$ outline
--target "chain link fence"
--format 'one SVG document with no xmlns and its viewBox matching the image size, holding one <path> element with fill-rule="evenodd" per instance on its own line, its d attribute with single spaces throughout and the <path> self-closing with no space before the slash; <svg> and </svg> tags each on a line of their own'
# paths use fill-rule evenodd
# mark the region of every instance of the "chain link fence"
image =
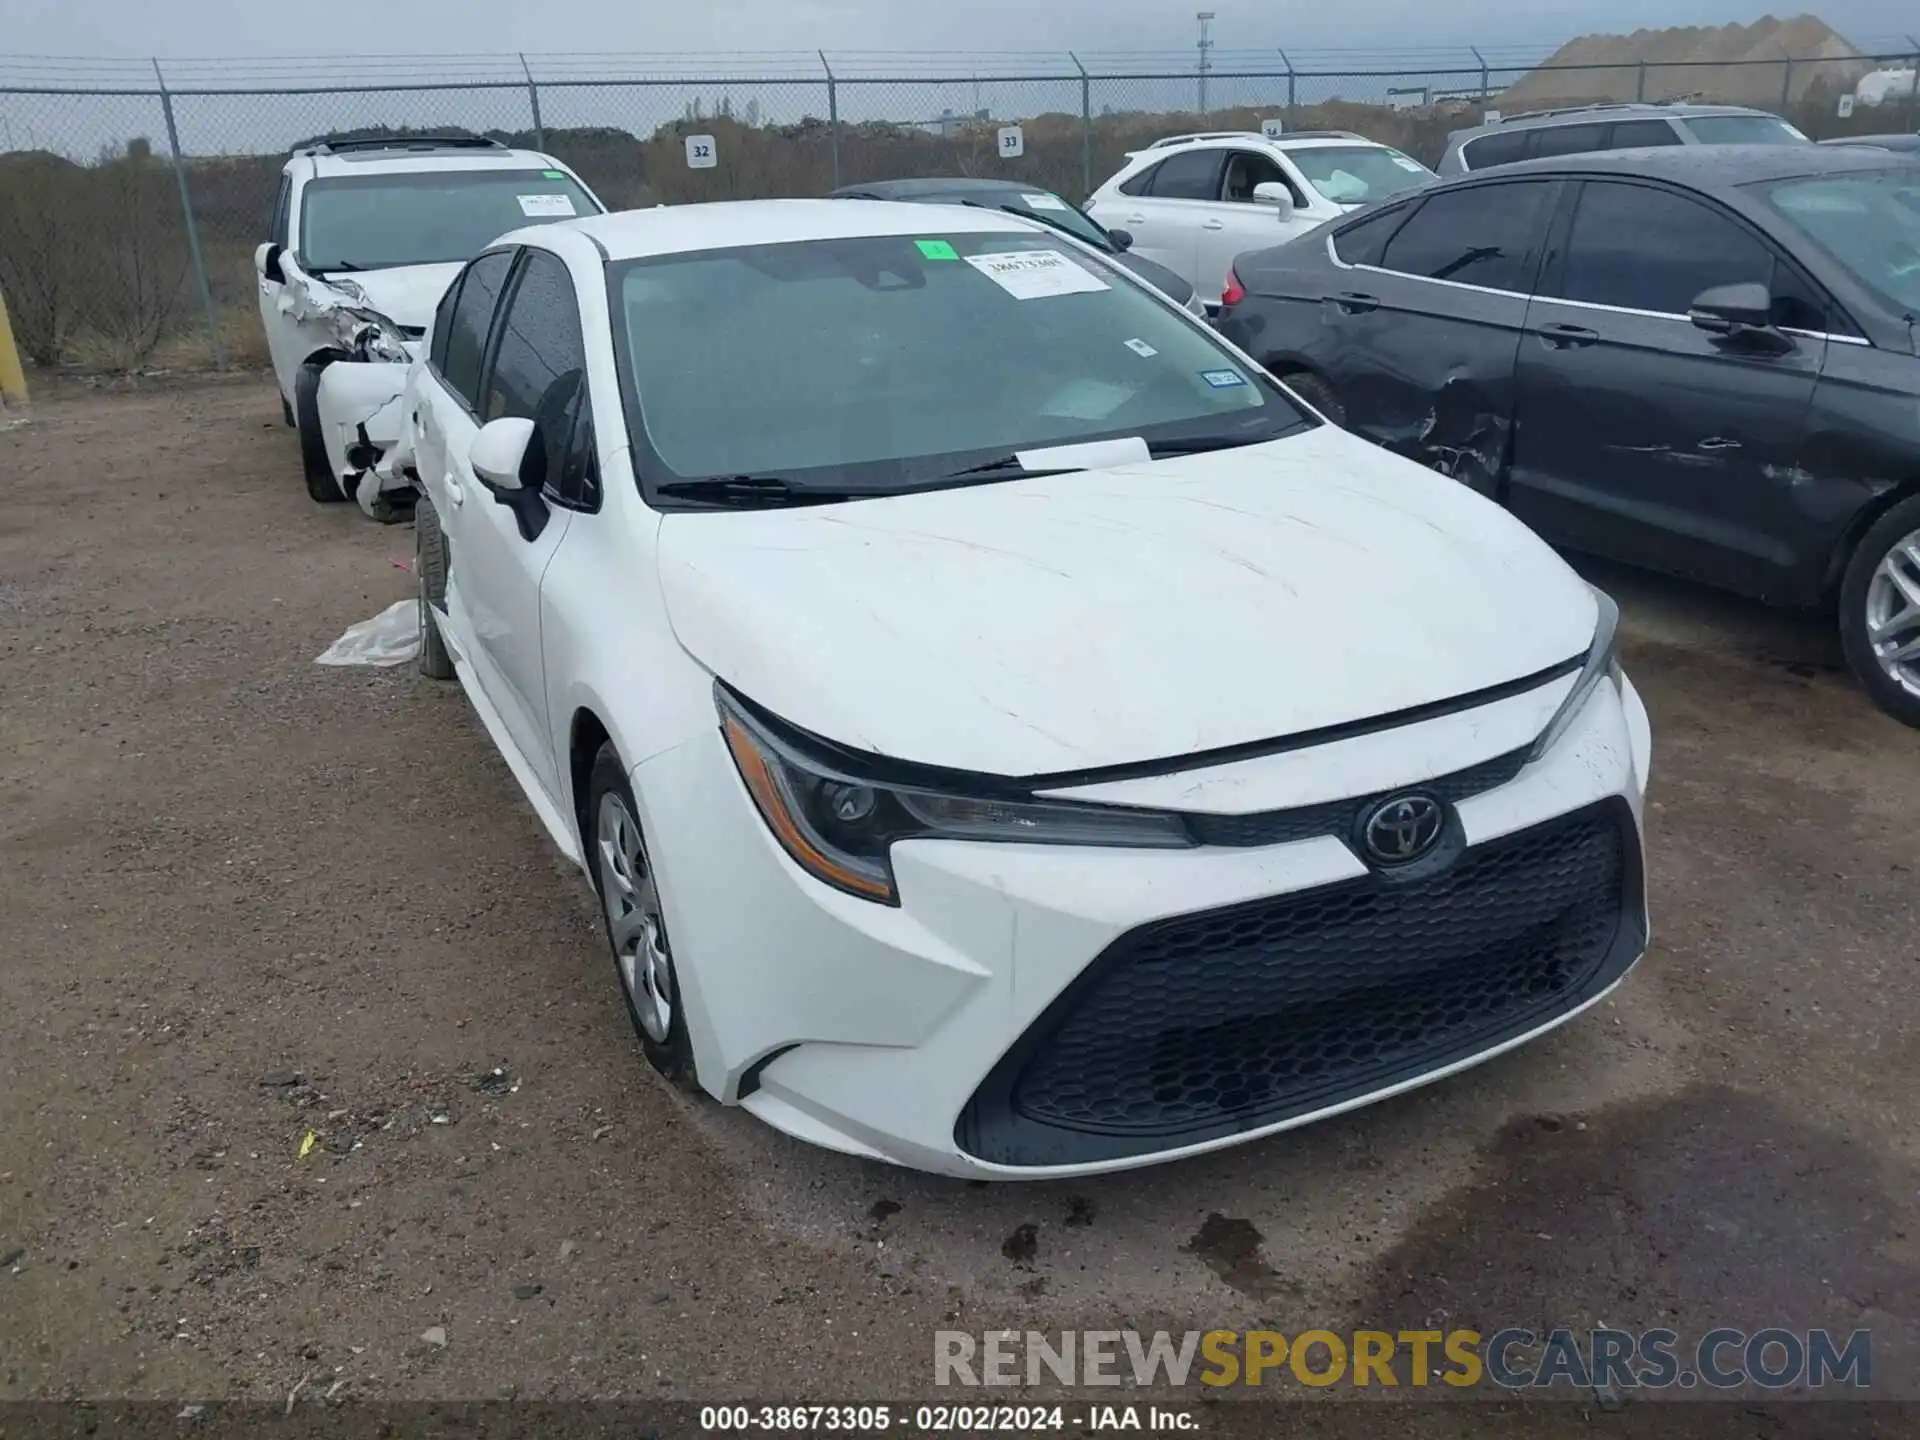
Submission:
<svg viewBox="0 0 1920 1440">
<path fill-rule="evenodd" d="M 1205 72 L 1119 55 L 747 56 L 607 74 L 605 57 L 464 57 L 441 62 L 428 84 L 398 78 L 427 70 L 365 61 L 250 62 L 248 83 L 230 84 L 221 62 L 154 64 L 142 74 L 97 61 L 98 74 L 0 60 L 0 279 L 20 346 L 35 363 L 105 370 L 262 363 L 252 252 L 265 237 L 281 169 L 291 148 L 328 136 L 459 131 L 545 151 L 574 167 L 612 208 L 825 193 L 839 185 L 893 178 L 948 175 L 1009 177 L 1080 201 L 1133 151 L 1170 132 L 1253 129 L 1276 117 L 1290 129 L 1348 129 L 1436 163 L 1451 131 L 1480 122 L 1483 113 L 1626 101 L 1698 100 L 1749 105 L 1781 114 L 1815 139 L 1920 129 L 1920 40 L 1911 51 L 1850 58 L 1560 67 L 1484 59 L 1390 69 L 1298 65 L 1283 52 L 1213 55 Z M 707 170 L 687 167 L 686 135 L 713 135 L 719 163 Z M 1008 153 L 1000 131 L 1019 126 L 1018 154 Z"/>
</svg>

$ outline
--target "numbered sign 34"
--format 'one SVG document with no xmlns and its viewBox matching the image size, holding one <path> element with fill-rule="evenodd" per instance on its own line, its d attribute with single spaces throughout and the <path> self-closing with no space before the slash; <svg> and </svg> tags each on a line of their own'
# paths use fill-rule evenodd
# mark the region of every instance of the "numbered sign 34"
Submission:
<svg viewBox="0 0 1920 1440">
<path fill-rule="evenodd" d="M 717 147 L 713 135 L 687 135 L 685 139 L 686 163 L 691 169 L 713 168 L 717 167 Z"/>
<path fill-rule="evenodd" d="M 1004 159 L 1020 158 L 1024 153 L 1024 136 L 1022 127 L 1016 125 L 1001 127 L 998 131 L 998 155 Z"/>
<path fill-rule="evenodd" d="M 1266 139 L 1277 140 L 1283 137 L 1285 128 L 1283 119 L 1277 118 L 1266 118 L 1261 121 L 1261 133 Z"/>
</svg>

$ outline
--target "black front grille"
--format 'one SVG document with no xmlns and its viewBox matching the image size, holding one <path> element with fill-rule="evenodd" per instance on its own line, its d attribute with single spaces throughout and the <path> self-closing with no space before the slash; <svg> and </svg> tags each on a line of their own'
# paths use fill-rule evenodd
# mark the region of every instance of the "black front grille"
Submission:
<svg viewBox="0 0 1920 1440">
<path fill-rule="evenodd" d="M 1443 872 L 1412 878 L 1375 874 L 1310 891 L 1148 924 L 1118 939 L 1057 999 L 984 1081 L 960 1118 L 955 1135 L 962 1149 L 984 1160 L 1016 1165 L 1079 1163 L 1149 1153 L 1277 1123 L 1444 1067 L 1533 1028 L 1596 994 L 1629 967 L 1644 944 L 1638 846 L 1625 802 L 1611 801 L 1464 851 Z"/>
<path fill-rule="evenodd" d="M 1523 748 L 1456 772 L 1373 795 L 1250 815 L 1208 815 L 1189 813 L 1182 816 L 1198 844 L 1228 847 L 1252 847 L 1274 845 L 1322 835 L 1346 837 L 1355 832 L 1361 815 L 1379 801 L 1397 793 L 1419 791 L 1453 804 L 1511 781 L 1525 765 L 1527 751 Z"/>
</svg>

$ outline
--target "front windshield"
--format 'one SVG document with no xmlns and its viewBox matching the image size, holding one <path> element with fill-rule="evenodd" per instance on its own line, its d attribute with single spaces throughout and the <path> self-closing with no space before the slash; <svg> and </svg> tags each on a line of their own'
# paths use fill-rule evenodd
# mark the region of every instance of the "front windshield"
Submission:
<svg viewBox="0 0 1920 1440">
<path fill-rule="evenodd" d="M 1437 177 L 1418 161 L 1391 148 L 1375 145 L 1350 146 L 1305 146 L 1286 152 L 1297 168 L 1322 196 L 1338 204 L 1353 205 L 1373 203 L 1408 190 Z"/>
<path fill-rule="evenodd" d="M 1904 166 L 1815 179 L 1802 179 L 1775 185 L 1768 197 L 1772 206 L 1896 311 L 1911 316 L 1920 313 L 1920 168 Z"/>
<path fill-rule="evenodd" d="M 906 490 L 1024 450 L 1137 435 L 1149 443 L 1255 443 L 1312 422 L 1278 390 L 1181 313 L 1101 261 L 1039 233 L 944 233 L 931 206 L 924 235 L 838 239 L 669 255 L 617 263 L 608 271 L 630 419 L 644 479 L 774 475 L 794 485 L 825 489 Z"/>
<path fill-rule="evenodd" d="M 1700 143 L 1713 145 L 1724 144 L 1771 144 L 1804 145 L 1812 143 L 1803 133 L 1783 120 L 1769 115 L 1688 116 L 1682 122 Z"/>
<path fill-rule="evenodd" d="M 360 269 L 468 261 L 504 233 L 527 226 L 601 212 L 601 207 L 570 177 L 557 169 L 398 172 L 314 179 L 301 190 L 299 260 L 307 270 Z"/>
</svg>

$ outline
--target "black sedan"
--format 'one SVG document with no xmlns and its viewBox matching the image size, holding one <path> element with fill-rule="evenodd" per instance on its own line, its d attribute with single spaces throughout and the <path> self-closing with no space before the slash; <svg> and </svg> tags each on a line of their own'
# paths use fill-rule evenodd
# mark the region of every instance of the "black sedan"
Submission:
<svg viewBox="0 0 1920 1440">
<path fill-rule="evenodd" d="M 1920 164 L 1864 147 L 1686 147 L 1534 160 L 1435 187 L 1236 261 L 1219 329 L 1336 422 L 1498 498 L 1553 543 L 1683 575 L 1782 605 L 1836 607 L 1847 658 L 1877 702 L 1908 725 L 1920 723 Z"/>
<path fill-rule="evenodd" d="M 1109 231 L 1060 196 L 1029 185 L 994 179 L 950 177 L 891 180 L 844 186 L 831 192 L 831 198 L 857 198 L 924 203 L 961 204 L 1004 210 L 1051 226 L 1111 256 L 1117 263 L 1203 319 L 1206 313 L 1194 296 L 1193 286 L 1168 268 L 1128 252 L 1133 242 L 1128 231 Z"/>
</svg>

